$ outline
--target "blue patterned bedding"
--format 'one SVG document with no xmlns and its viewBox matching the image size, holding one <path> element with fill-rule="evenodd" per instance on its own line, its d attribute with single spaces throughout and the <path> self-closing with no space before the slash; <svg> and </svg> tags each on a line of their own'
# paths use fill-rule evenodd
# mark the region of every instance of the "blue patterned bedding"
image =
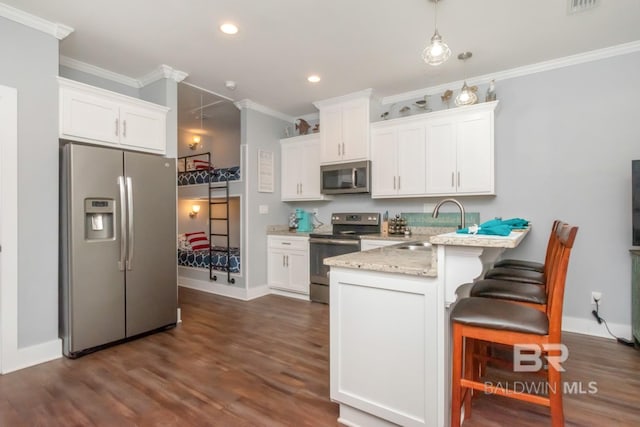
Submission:
<svg viewBox="0 0 640 427">
<path fill-rule="evenodd" d="M 240 180 L 240 167 L 238 166 L 227 168 L 215 168 L 211 174 L 205 169 L 200 169 L 184 172 L 178 172 L 178 185 L 188 185 L 209 183 L 209 180 L 214 183 L 227 181 Z"/>
<path fill-rule="evenodd" d="M 183 266 L 209 269 L 209 262 L 210 254 L 208 249 L 196 250 L 186 250 L 178 249 L 178 265 Z M 213 246 L 213 269 L 227 272 L 227 247 Z M 231 273 L 240 273 L 240 249 L 232 247 L 230 250 L 230 257 L 229 264 Z"/>
</svg>

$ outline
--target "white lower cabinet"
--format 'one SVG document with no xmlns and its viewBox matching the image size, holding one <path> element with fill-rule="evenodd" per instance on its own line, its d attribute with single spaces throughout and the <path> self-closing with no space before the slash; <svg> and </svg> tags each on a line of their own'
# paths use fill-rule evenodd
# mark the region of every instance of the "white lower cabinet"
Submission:
<svg viewBox="0 0 640 427">
<path fill-rule="evenodd" d="M 445 333 L 442 321 L 444 314 L 442 291 L 438 278 L 432 278 L 332 267 L 330 280 L 330 398 L 340 405 L 340 418 L 345 425 L 380 426 L 421 426 L 442 427 L 447 425 L 445 377 L 449 373 L 444 359 Z"/>
<path fill-rule="evenodd" d="M 309 264 L 309 246 L 308 237 L 304 236 L 268 236 L 268 250 L 267 254 L 268 262 L 268 284 L 270 288 L 290 292 L 307 295 L 309 294 L 309 283 L 310 279 Z"/>
</svg>

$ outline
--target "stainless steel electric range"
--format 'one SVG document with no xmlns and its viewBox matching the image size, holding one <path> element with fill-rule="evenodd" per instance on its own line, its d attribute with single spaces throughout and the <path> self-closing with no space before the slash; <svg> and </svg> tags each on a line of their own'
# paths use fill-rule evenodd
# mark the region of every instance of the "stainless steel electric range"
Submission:
<svg viewBox="0 0 640 427">
<path fill-rule="evenodd" d="M 329 267 L 322 264 L 325 258 L 361 251 L 360 236 L 366 234 L 379 234 L 381 229 L 379 213 L 335 213 L 331 215 L 332 233 L 310 233 L 310 300 L 316 302 L 329 304 Z"/>
</svg>

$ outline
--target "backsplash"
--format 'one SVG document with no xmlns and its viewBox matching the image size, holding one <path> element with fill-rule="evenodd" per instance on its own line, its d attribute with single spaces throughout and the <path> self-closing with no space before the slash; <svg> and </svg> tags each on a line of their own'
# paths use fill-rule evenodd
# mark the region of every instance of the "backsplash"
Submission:
<svg viewBox="0 0 640 427">
<path fill-rule="evenodd" d="M 460 214 L 454 212 L 450 213 L 440 212 L 437 218 L 433 218 L 431 213 L 426 213 L 420 212 L 418 213 L 401 213 L 400 216 L 407 220 L 407 227 L 456 227 L 460 225 Z M 465 222 L 467 225 L 478 224 L 480 223 L 480 214 L 477 212 L 465 212 Z"/>
</svg>

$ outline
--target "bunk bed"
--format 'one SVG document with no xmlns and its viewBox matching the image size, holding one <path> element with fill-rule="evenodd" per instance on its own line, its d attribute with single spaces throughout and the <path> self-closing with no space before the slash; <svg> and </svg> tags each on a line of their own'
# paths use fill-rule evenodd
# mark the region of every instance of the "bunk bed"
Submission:
<svg viewBox="0 0 640 427">
<path fill-rule="evenodd" d="M 227 282 L 232 284 L 236 281 L 230 274 L 235 273 L 240 273 L 240 248 L 230 246 L 230 225 L 229 206 L 230 202 L 229 181 L 240 180 L 240 167 L 222 168 L 216 168 L 211 164 L 210 153 L 178 157 L 178 186 L 208 184 L 208 237 L 204 232 L 194 233 L 186 233 L 179 243 L 178 256 L 178 265 L 196 268 L 209 269 L 209 279 L 217 282 L 219 272 L 227 272 Z M 213 245 L 213 240 L 222 238 L 227 243 L 223 246 Z M 224 213 L 213 215 L 215 205 L 221 205 Z M 223 232 L 214 232 L 214 226 L 216 224 L 223 224 Z M 213 194 L 223 190 L 223 196 Z"/>
</svg>

